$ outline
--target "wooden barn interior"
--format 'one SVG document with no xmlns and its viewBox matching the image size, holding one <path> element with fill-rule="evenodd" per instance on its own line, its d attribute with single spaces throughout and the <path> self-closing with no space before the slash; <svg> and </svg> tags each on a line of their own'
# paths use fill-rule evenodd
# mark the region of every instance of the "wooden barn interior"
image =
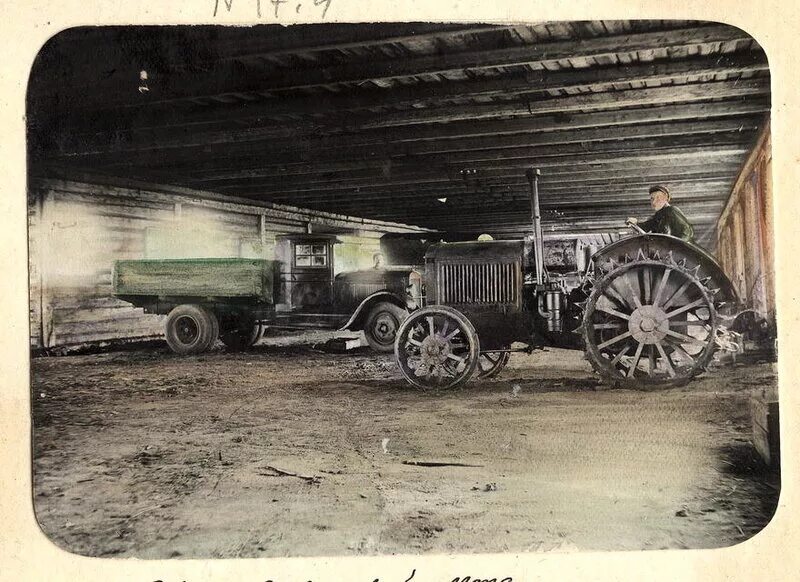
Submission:
<svg viewBox="0 0 800 582">
<path fill-rule="evenodd" d="M 766 317 L 773 317 L 769 124 L 770 80 L 766 56 L 749 34 L 728 25 L 679 21 L 601 21 L 503 25 L 414 23 L 237 27 L 78 28 L 59 33 L 41 51 L 31 73 L 28 97 L 31 256 L 32 260 L 31 345 L 44 348 L 159 333 L 150 320 L 117 309 L 108 292 L 113 259 L 164 256 L 270 256 L 275 234 L 315 228 L 349 235 L 347 242 L 368 261 L 385 233 L 428 232 L 463 240 L 486 232 L 496 238 L 520 238 L 531 231 L 528 167 L 539 168 L 544 236 L 600 246 L 626 232 L 625 218 L 649 216 L 648 185 L 668 184 L 675 202 L 694 224 L 697 243 L 716 253 L 743 296 Z"/>
<path fill-rule="evenodd" d="M 181 362 L 160 348 L 141 348 L 124 367 L 115 346 L 163 338 L 163 316 L 147 314 L 111 293 L 115 260 L 210 257 L 274 258 L 279 237 L 293 233 L 336 235 L 336 272 L 367 268 L 390 240 L 520 239 L 532 232 L 529 169 L 540 169 L 539 191 L 545 244 L 595 250 L 630 234 L 625 218 L 651 216 L 648 187 L 663 183 L 694 228 L 696 242 L 715 256 L 745 303 L 775 332 L 769 64 L 757 40 L 736 27 L 706 21 L 606 21 L 491 24 L 412 22 L 239 27 L 189 26 L 72 28 L 56 35 L 42 48 L 31 70 L 27 98 L 31 350 L 37 357 L 79 352 L 64 358 L 35 357 L 36 433 L 37 511 L 44 530 L 63 547 L 88 555 L 151 557 L 223 557 L 423 552 L 713 547 L 742 541 L 763 527 L 771 509 L 755 518 L 748 503 L 774 509 L 778 493 L 769 478 L 729 476 L 724 468 L 743 461 L 723 446 L 751 438 L 747 404 L 752 388 L 776 382 L 771 362 L 702 378 L 697 394 L 678 389 L 657 395 L 594 392 L 591 369 L 578 357 L 561 367 L 534 353 L 542 394 L 524 380 L 528 365 L 512 358 L 508 382 L 465 394 L 461 429 L 469 433 L 486 423 L 514 428 L 509 441 L 484 440 L 475 468 L 511 454 L 506 446 L 545 426 L 554 448 L 526 458 L 525 463 L 553 462 L 517 483 L 474 470 L 455 500 L 412 460 L 396 469 L 385 465 L 397 447 L 428 451 L 402 428 L 411 425 L 443 447 L 473 445 L 474 438 L 450 444 L 435 399 L 380 385 L 394 371 L 391 356 L 289 356 L 279 350 L 230 356 L 223 351 Z M 312 437 L 297 436 L 298 410 L 322 426 L 334 419 L 349 427 L 328 442 L 357 471 L 395 475 L 379 509 L 363 509 L 376 494 L 362 482 L 335 498 L 308 501 L 320 464 L 303 466 Z M 258 482 L 230 481 L 228 471 L 247 464 L 230 448 L 258 441 L 253 428 L 218 428 L 246 414 L 272 419 L 287 444 Z M 115 476 L 129 487 L 125 494 L 107 485 L 112 477 L 73 455 L 53 456 L 64 433 L 84 444 L 115 442 L 98 455 L 121 463 Z M 499 498 L 512 489 L 521 506 L 505 505 L 478 527 L 452 510 L 467 497 Z M 641 463 L 605 473 L 562 464 L 574 448 L 578 460 L 613 451 L 613 463 Z M 294 512 L 276 537 L 257 533 L 259 517 L 279 508 Z M 539 397 L 531 415 L 574 409 L 558 421 L 516 417 L 519 394 Z M 96 400 L 85 391 L 59 397 L 61 386 L 82 375 L 104 385 Z M 245 372 L 261 368 L 301 387 L 262 398 L 271 382 Z M 661 432 L 640 449 L 614 450 L 621 429 L 633 440 L 655 429 Z M 720 482 L 736 491 L 725 508 L 701 503 Z M 251 536 L 215 545 L 209 533 L 227 527 Z M 544 482 L 529 500 L 527 485 L 546 473 L 564 480 L 566 489 Z M 657 491 L 638 479 L 648 472 L 672 471 Z M 319 368 L 334 379 L 304 389 L 303 375 Z M 320 479 L 346 484 L 347 469 L 329 464 Z M 572 499 L 564 489 L 596 505 L 548 506 L 546 500 Z M 600 418 L 617 425 L 586 436 L 580 430 Z M 150 367 L 157 360 L 170 378 L 155 386 Z M 277 481 L 305 489 L 264 492 L 258 488 Z M 597 479 L 633 484 L 628 490 L 593 486 Z M 213 402 L 214 411 L 194 409 L 196 392 Z M 126 414 L 140 427 L 159 417 L 143 436 L 124 423 Z M 73 502 L 58 501 L 54 483 L 73 491 Z M 166 462 L 186 437 L 185 461 Z M 336 518 L 356 523 L 334 540 Z M 534 522 L 542 525 L 540 542 L 526 541 Z M 429 503 L 425 510 L 408 518 L 407 505 Z M 102 510 L 89 516 L 83 494 Z M 684 418 L 701 436 L 685 437 Z M 501 522 L 510 540 L 490 533 Z M 402 410 L 397 419 L 378 415 L 381 410 Z M 87 475 L 63 468 L 68 458 Z M 713 506 L 716 522 L 698 516 Z M 93 422 L 115 429 L 96 434 Z M 164 504 L 150 512 L 148 496 Z M 671 450 L 647 448 L 658 441 Z M 461 406 L 453 396 L 444 408 Z"/>
</svg>

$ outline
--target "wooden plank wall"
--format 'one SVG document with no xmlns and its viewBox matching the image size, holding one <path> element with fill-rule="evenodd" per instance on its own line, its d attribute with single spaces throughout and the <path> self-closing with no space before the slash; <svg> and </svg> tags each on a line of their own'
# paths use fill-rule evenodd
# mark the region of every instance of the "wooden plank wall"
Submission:
<svg viewBox="0 0 800 582">
<path fill-rule="evenodd" d="M 770 124 L 767 122 L 752 152 L 741 171 L 717 225 L 717 254 L 723 268 L 733 282 L 745 303 L 774 324 L 775 318 L 774 257 L 773 203 L 771 167 L 771 149 Z"/>
<path fill-rule="evenodd" d="M 308 211 L 293 218 L 283 210 L 279 212 L 256 206 L 189 197 L 185 191 L 178 195 L 164 192 L 61 180 L 33 179 L 30 185 L 28 196 L 30 299 L 30 345 L 37 350 L 117 340 L 153 338 L 162 336 L 163 316 L 145 315 L 143 311 L 113 297 L 111 277 L 113 264 L 116 259 L 208 257 L 251 257 L 274 258 L 275 236 L 282 233 L 307 231 Z M 353 218 L 354 234 L 346 236 L 348 266 L 371 267 L 372 254 L 378 247 L 383 226 Z"/>
</svg>

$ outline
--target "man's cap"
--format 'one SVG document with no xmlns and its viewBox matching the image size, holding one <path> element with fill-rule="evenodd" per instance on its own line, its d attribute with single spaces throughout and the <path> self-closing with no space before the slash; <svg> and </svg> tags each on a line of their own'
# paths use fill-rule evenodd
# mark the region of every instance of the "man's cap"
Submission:
<svg viewBox="0 0 800 582">
<path fill-rule="evenodd" d="M 664 185 L 655 185 L 650 187 L 649 192 L 651 195 L 656 192 L 662 192 L 667 195 L 668 200 L 671 200 L 671 194 L 668 187 Z"/>
</svg>

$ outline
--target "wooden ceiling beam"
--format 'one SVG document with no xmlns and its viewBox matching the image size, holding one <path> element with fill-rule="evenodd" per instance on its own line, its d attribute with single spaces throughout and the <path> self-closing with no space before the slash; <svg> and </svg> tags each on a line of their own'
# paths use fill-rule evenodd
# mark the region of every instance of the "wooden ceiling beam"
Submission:
<svg viewBox="0 0 800 582">
<path fill-rule="evenodd" d="M 356 170 L 373 170 L 376 174 L 416 168 L 422 165 L 437 166 L 469 165 L 476 168 L 487 163 L 501 163 L 508 160 L 550 158 L 568 155 L 600 153 L 607 152 L 648 151 L 669 148 L 741 145 L 752 144 L 756 134 L 752 131 L 731 131 L 721 134 L 676 135 L 667 137 L 591 142 L 577 142 L 560 145 L 546 144 L 536 146 L 447 153 L 405 157 L 388 160 L 369 160 L 325 163 L 274 165 L 256 169 L 246 168 L 232 171 L 216 170 L 193 172 L 189 183 L 208 186 L 228 181 L 242 179 L 315 175 L 320 174 L 350 173 Z M 615 134 L 605 133 L 607 137 Z M 541 134 L 546 138 L 549 134 Z"/>
<path fill-rule="evenodd" d="M 396 193 L 390 196 L 374 196 L 354 198 L 313 198 L 305 197 L 301 200 L 304 205 L 325 205 L 366 209 L 399 206 L 429 202 L 433 205 L 440 197 L 456 203 L 480 200 L 489 203 L 524 200 L 529 200 L 529 190 L 525 187 L 519 186 L 505 193 L 481 192 L 435 192 L 420 193 L 416 192 Z M 613 183 L 608 185 L 605 190 L 584 188 L 574 185 L 567 185 L 561 190 L 540 188 L 541 207 L 554 207 L 589 204 L 623 203 L 639 197 L 647 201 L 648 187 L 654 182 L 648 182 L 643 184 L 629 185 Z M 731 185 L 731 179 L 690 183 L 681 185 L 670 182 L 675 200 L 703 197 L 727 198 Z"/>
<path fill-rule="evenodd" d="M 134 142 L 99 140 L 95 142 L 71 138 L 53 149 L 61 152 L 59 157 L 70 158 L 81 157 L 100 165 L 118 162 L 122 153 L 136 153 L 135 159 L 145 164 L 164 162 L 165 158 L 176 160 L 197 161 L 198 157 L 252 157 L 254 150 L 266 158 L 273 153 L 279 155 L 284 148 L 294 152 L 309 152 L 307 156 L 313 158 L 314 152 L 335 150 L 342 147 L 385 147 L 389 144 L 416 143 L 423 141 L 523 134 L 533 132 L 605 128 L 612 132 L 612 127 L 634 124 L 663 123 L 695 119 L 702 120 L 739 115 L 752 115 L 766 113 L 770 108 L 769 99 L 755 97 L 751 99 L 642 108 L 616 111 L 564 114 L 556 113 L 511 120 L 460 121 L 451 123 L 376 130 L 321 137 L 302 135 L 290 128 L 285 128 L 281 136 L 266 136 L 262 128 L 205 134 L 170 134 L 146 136 L 140 134 Z"/>
<path fill-rule="evenodd" d="M 389 144 L 385 146 L 349 147 L 345 144 L 332 150 L 314 152 L 312 164 L 330 163 L 332 169 L 337 163 L 352 164 L 378 164 L 387 159 L 442 154 L 453 152 L 490 151 L 513 148 L 603 142 L 631 139 L 664 138 L 671 136 L 708 135 L 757 131 L 763 123 L 762 117 L 736 117 L 709 121 L 684 121 L 620 126 L 611 131 L 607 128 L 554 131 L 508 135 L 488 135 L 470 138 L 435 140 L 406 144 Z M 283 155 L 274 155 L 269 150 L 259 154 L 243 157 L 216 157 L 206 160 L 199 155 L 190 161 L 178 161 L 173 163 L 161 157 L 157 166 L 160 172 L 188 175 L 199 178 L 212 177 L 224 172 L 266 171 L 283 169 L 288 173 L 310 164 L 297 160 L 311 158 L 310 152 L 287 152 Z M 110 170 L 141 172 L 146 167 L 142 164 L 144 155 L 122 159 L 117 155 L 115 162 L 102 166 Z M 280 159 L 291 160 L 283 163 Z"/>
<path fill-rule="evenodd" d="M 637 168 L 647 164 L 669 163 L 675 165 L 694 164 L 712 164 L 716 161 L 735 163 L 748 153 L 749 149 L 744 143 L 735 145 L 679 148 L 667 148 L 651 151 L 610 152 L 568 155 L 553 158 L 543 157 L 498 161 L 491 164 L 473 163 L 469 165 L 480 167 L 477 175 L 467 178 L 475 180 L 484 177 L 504 176 L 523 173 L 527 167 L 538 167 L 545 171 L 552 168 L 574 168 L 594 164 L 616 168 Z M 415 167 L 391 167 L 388 172 L 376 172 L 369 174 L 354 172 L 344 174 L 328 173 L 306 175 L 299 177 L 279 177 L 248 179 L 248 184 L 264 186 L 266 192 L 278 192 L 296 188 L 306 188 L 310 190 L 329 190 L 334 184 L 343 185 L 362 186 L 405 183 L 409 184 L 434 180 L 448 181 L 463 179 L 454 167 L 447 165 L 433 166 L 429 165 L 423 168 Z M 212 189 L 217 190 L 226 186 L 217 182 Z"/>
<path fill-rule="evenodd" d="M 130 87 L 111 87 L 101 93 L 103 100 L 89 101 L 86 105 L 97 105 L 103 103 L 108 107 L 120 107 L 150 105 L 180 100 L 254 92 L 271 92 L 304 89 L 344 83 L 362 83 L 370 81 L 384 81 L 433 74 L 445 74 L 451 71 L 475 70 L 517 66 L 576 58 L 588 58 L 658 49 L 671 49 L 752 39 L 745 31 L 726 25 L 706 25 L 687 28 L 540 43 L 518 47 L 450 53 L 409 58 L 366 62 L 355 62 L 340 66 L 282 71 L 278 74 L 261 77 L 252 71 L 240 72 L 230 68 L 219 71 L 212 70 L 201 74 L 168 72 L 163 76 L 153 73 L 147 95 L 139 95 L 132 101 Z"/>
<path fill-rule="evenodd" d="M 665 177 L 678 179 L 683 176 L 734 175 L 741 164 L 741 157 L 729 161 L 725 160 L 712 163 L 705 159 L 694 165 L 690 159 L 680 164 L 667 163 L 625 164 L 621 167 L 607 164 L 599 173 L 596 169 L 569 167 L 558 169 L 551 169 L 544 173 L 541 183 L 546 184 L 547 180 L 576 182 L 582 180 L 595 183 L 600 179 L 612 182 L 619 179 L 666 181 Z M 390 187 L 399 188 L 414 188 L 420 184 L 430 187 L 464 182 L 437 175 L 433 178 L 421 178 L 416 179 L 387 181 L 371 184 L 334 184 L 327 188 L 312 188 L 304 187 L 288 188 L 278 191 L 265 191 L 265 185 L 250 181 L 245 184 L 228 187 L 216 187 L 215 191 L 228 194 L 245 196 L 285 198 L 298 198 L 308 195 L 329 193 L 334 196 L 357 196 L 360 188 L 368 189 L 373 188 L 378 189 Z M 524 183 L 524 174 L 518 171 L 504 171 L 487 175 L 485 184 L 492 185 L 497 181 L 504 183 L 508 181 Z"/>
<path fill-rule="evenodd" d="M 454 105 L 398 112 L 385 112 L 375 116 L 373 121 L 355 122 L 355 126 L 345 126 L 357 130 L 384 128 L 435 123 L 450 123 L 460 121 L 474 121 L 496 118 L 525 118 L 538 115 L 561 114 L 628 107 L 637 107 L 675 103 L 689 103 L 714 99 L 726 99 L 756 95 L 766 95 L 770 93 L 769 79 L 754 79 L 745 81 L 719 81 L 665 86 L 654 88 L 617 90 L 532 100 L 525 99 L 484 104 Z"/>
<path fill-rule="evenodd" d="M 295 96 L 211 108 L 200 106 L 184 110 L 177 117 L 173 108 L 154 106 L 133 110 L 104 110 L 99 112 L 94 130 L 99 131 L 111 124 L 116 131 L 129 130 L 138 131 L 163 127 L 177 128 L 187 126 L 239 122 L 262 123 L 266 119 L 279 119 L 288 115 L 318 116 L 328 114 L 336 115 L 374 108 L 380 109 L 416 107 L 455 99 L 497 97 L 507 98 L 524 94 L 574 90 L 579 88 L 600 89 L 610 84 L 662 82 L 708 75 L 730 75 L 768 70 L 768 63 L 762 50 L 724 55 L 699 56 L 677 61 L 667 60 L 633 64 L 553 71 L 545 70 L 530 71 L 520 78 L 508 77 L 497 79 L 474 79 L 393 87 L 389 89 L 364 89 L 339 93 L 322 92 L 307 96 Z M 86 134 L 87 121 L 85 116 L 73 116 L 64 123 Z"/>
</svg>

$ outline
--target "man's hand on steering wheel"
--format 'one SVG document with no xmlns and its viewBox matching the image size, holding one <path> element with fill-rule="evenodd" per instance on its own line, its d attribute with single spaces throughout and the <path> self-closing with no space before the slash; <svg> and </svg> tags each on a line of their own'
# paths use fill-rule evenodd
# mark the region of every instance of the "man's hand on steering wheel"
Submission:
<svg viewBox="0 0 800 582">
<path fill-rule="evenodd" d="M 645 233 L 645 232 L 642 228 L 638 226 L 638 219 L 637 219 L 633 217 L 628 217 L 625 224 L 635 231 L 641 234 Z"/>
</svg>

